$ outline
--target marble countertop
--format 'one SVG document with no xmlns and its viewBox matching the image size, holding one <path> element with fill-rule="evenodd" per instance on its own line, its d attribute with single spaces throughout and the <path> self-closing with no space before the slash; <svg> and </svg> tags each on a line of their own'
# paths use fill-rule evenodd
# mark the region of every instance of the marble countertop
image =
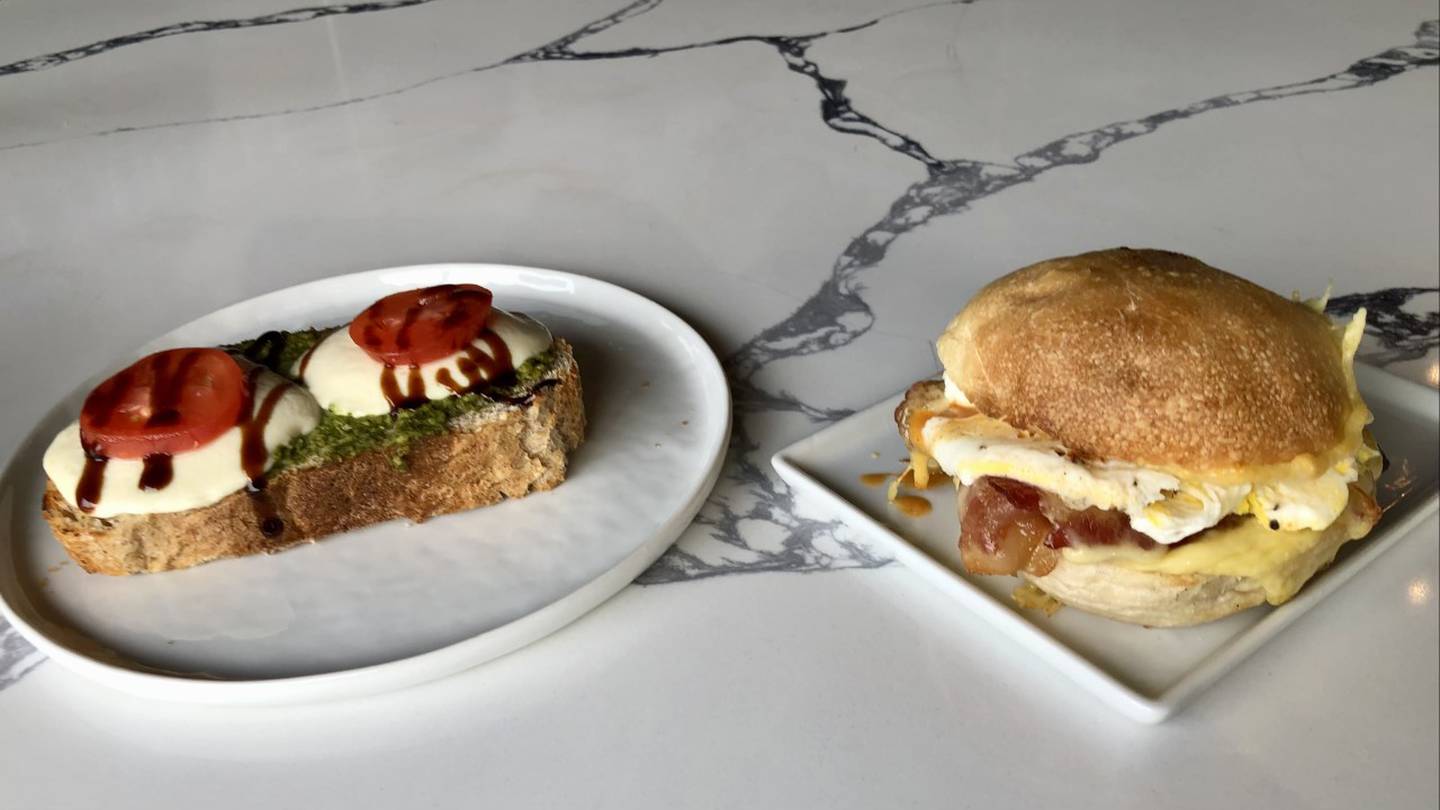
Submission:
<svg viewBox="0 0 1440 810">
<path fill-rule="evenodd" d="M 450 260 L 522 263 L 586 273 L 649 295 L 694 323 L 725 361 L 735 400 L 735 444 L 718 488 L 680 543 L 616 599 L 558 634 L 493 664 L 425 686 L 364 700 L 280 709 L 213 709 L 149 703 L 99 689 L 51 665 L 0 622 L 0 804 L 39 807 L 273 806 L 900 807 L 1434 807 L 1440 739 L 1440 558 L 1433 519 L 1169 723 L 1145 728 L 1114 714 L 993 636 L 839 522 L 798 502 L 767 465 L 772 451 L 935 371 L 931 340 L 966 297 L 996 275 L 1041 258 L 1122 243 L 1179 249 L 1283 291 L 1335 288 L 1331 314 L 1371 311 L 1365 360 L 1440 386 L 1440 157 L 1440 23 L 1433 2 L 1150 3 L 1143 0 L 711 3 L 694 0 L 386 0 L 293 7 L 283 0 L 139 0 L 123 4 L 0 0 L 0 351 L 9 385 L 0 390 L 0 458 L 7 458 L 51 402 L 137 344 L 226 304 L 306 280 L 377 267 Z"/>
</svg>

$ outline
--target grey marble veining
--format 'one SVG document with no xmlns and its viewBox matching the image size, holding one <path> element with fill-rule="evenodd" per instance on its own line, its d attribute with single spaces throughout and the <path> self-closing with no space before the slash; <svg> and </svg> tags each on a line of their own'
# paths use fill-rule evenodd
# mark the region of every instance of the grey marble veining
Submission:
<svg viewBox="0 0 1440 810">
<path fill-rule="evenodd" d="M 192 21 L 173 24 L 112 38 L 0 65 L 0 77 L 49 69 L 122 48 L 180 35 L 226 31 L 306 22 L 332 16 L 369 13 L 426 4 L 435 0 L 376 0 L 369 2 L 330 5 L 301 8 L 246 18 Z"/>
<path fill-rule="evenodd" d="M 822 114 L 828 126 L 840 131 L 872 137 L 901 153 L 936 164 L 917 143 L 853 111 L 844 95 L 845 82 L 823 76 L 818 67 L 804 55 L 811 44 L 831 36 L 862 31 L 892 17 L 941 6 L 969 5 L 975 0 L 942 0 L 874 17 L 849 25 L 804 35 L 742 35 L 664 47 L 637 47 L 609 50 L 576 50 L 575 44 L 659 7 L 665 0 L 635 0 L 616 11 L 546 43 L 501 60 L 375 93 L 357 95 L 327 103 L 262 112 L 189 119 L 120 127 L 54 139 L 0 144 L 0 151 L 43 146 L 81 138 L 100 137 L 182 127 L 250 121 L 324 111 L 359 104 L 406 93 L 445 80 L 511 66 L 547 62 L 578 62 L 642 58 L 749 43 L 764 43 L 774 48 L 791 70 L 811 77 L 824 98 Z M 308 21 L 326 15 L 317 12 L 331 8 L 353 9 L 334 13 L 360 13 L 398 7 L 432 0 L 395 0 L 391 3 L 370 3 L 300 10 L 244 20 L 182 23 L 0 66 L 0 76 L 26 72 L 52 67 L 128 45 L 183 33 L 217 32 L 256 26 Z"/>
<path fill-rule="evenodd" d="M 60 140 L 302 114 L 375 100 L 465 74 L 536 63 L 660 58 L 669 54 L 748 43 L 767 46 L 777 65 L 812 82 L 820 119 L 834 133 L 855 136 L 918 163 L 922 176 L 889 201 L 876 201 L 884 214 L 841 248 L 828 276 L 814 293 L 789 315 L 757 332 L 725 360 L 735 400 L 735 431 L 723 480 L 696 520 L 700 532 L 719 543 L 703 545 L 682 541 L 637 580 L 642 584 L 672 583 L 717 576 L 759 572 L 803 573 L 884 566 L 889 563 L 838 522 L 802 514 L 788 488 L 768 468 L 769 447 L 756 424 L 763 415 L 798 414 L 817 427 L 848 416 L 851 410 L 805 399 L 759 382 L 761 371 L 778 362 L 841 350 L 875 327 L 876 317 L 865 297 L 862 279 L 878 269 L 895 243 L 933 221 L 964 213 L 983 200 L 1029 182 L 1050 170 L 1093 163 L 1111 148 L 1197 116 L 1248 104 L 1365 88 L 1415 70 L 1435 66 L 1440 58 L 1437 20 L 1423 22 L 1410 41 L 1352 62 L 1330 74 L 1210 97 L 1087 130 L 1072 132 L 1021 150 L 1004 163 L 937 156 L 917 138 L 858 109 L 848 94 L 846 79 L 832 73 L 811 54 L 812 44 L 878 26 L 893 16 L 924 8 L 965 5 L 969 0 L 924 5 L 809 34 L 749 34 L 669 46 L 590 50 L 580 47 L 586 39 L 658 8 L 665 0 L 638 0 L 546 43 L 501 60 L 384 91 L 311 106 L 240 115 L 158 122 L 64 137 Z M 1424 356 L 1440 345 L 1440 313 L 1434 288 L 1403 287 L 1340 295 L 1331 301 L 1330 313 L 1343 317 L 1363 305 L 1370 310 L 1368 361 L 1381 364 Z M 75 61 L 166 37 L 305 22 L 332 15 L 371 13 L 422 4 L 432 0 L 396 0 L 312 7 L 242 19 L 179 23 L 1 65 L 0 77 L 65 67 Z M 15 683 L 43 659 L 13 629 L 0 623 L 0 690 Z M 784 538 L 777 545 L 760 546 L 746 525 L 764 523 Z M 13 150 L 56 141 L 0 145 Z M 1337 66 L 1354 56 L 1337 54 Z"/>
<path fill-rule="evenodd" d="M 778 410 L 802 414 L 818 427 L 848 415 L 851 411 L 803 401 L 787 391 L 767 389 L 755 381 L 758 373 L 777 361 L 843 348 L 870 330 L 876 320 L 864 297 L 860 276 L 878 267 L 897 240 L 938 218 L 963 213 L 975 203 L 1058 168 L 1095 162 L 1109 148 L 1152 133 L 1164 125 L 1240 105 L 1363 88 L 1440 61 L 1440 21 L 1430 19 L 1417 27 L 1413 41 L 1361 59 L 1336 72 L 1310 79 L 1224 94 L 1090 130 L 1071 133 L 1018 154 L 1009 165 L 958 159 L 937 160 L 913 139 L 899 134 L 875 140 L 926 165 L 927 175 L 890 204 L 884 217 L 852 240 L 837 259 L 829 279 L 791 315 L 757 334 L 726 360 L 737 413 L 730 461 L 724 481 L 698 519 L 720 542 L 745 552 L 743 563 L 729 556 L 706 559 L 678 545 L 640 578 L 642 585 L 757 571 L 806 571 L 877 567 L 889 563 L 852 537 L 840 522 L 799 515 L 790 489 L 773 475 L 751 426 L 754 414 Z M 1385 349 L 1366 358 L 1380 363 L 1422 355 L 1440 343 L 1436 328 L 1440 312 L 1412 315 L 1402 308 L 1410 298 L 1435 290 L 1399 288 L 1336 298 L 1330 311 L 1348 315 L 1361 305 L 1373 308 L 1368 331 Z M 746 520 L 772 522 L 788 535 L 779 551 L 753 547 L 739 527 Z M 830 121 L 836 112 L 867 121 L 843 98 L 844 84 L 831 79 L 822 110 L 832 128 L 847 131 Z M 821 552 L 815 544 L 822 537 L 843 553 Z M 881 124 L 870 122 L 874 130 L 889 133 Z"/>
<path fill-rule="evenodd" d="M 1420 359 L 1440 345 L 1440 309 L 1412 311 L 1416 306 L 1435 305 L 1440 292 L 1437 288 L 1413 287 L 1397 287 L 1366 293 L 1356 293 L 1339 296 L 1329 301 L 1326 311 L 1334 317 L 1350 317 L 1361 308 L 1367 309 L 1366 332 L 1379 345 L 1362 347 L 1359 358 L 1374 365 L 1386 366 L 1400 361 Z"/>
<path fill-rule="evenodd" d="M 0 619 L 0 691 L 14 684 L 44 661 L 44 656 L 27 642 L 7 623 Z"/>
</svg>

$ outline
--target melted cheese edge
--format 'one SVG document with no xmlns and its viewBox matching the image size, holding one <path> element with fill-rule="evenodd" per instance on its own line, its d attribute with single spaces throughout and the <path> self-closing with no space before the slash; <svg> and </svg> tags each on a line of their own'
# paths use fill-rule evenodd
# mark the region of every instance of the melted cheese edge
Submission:
<svg viewBox="0 0 1440 810">
<path fill-rule="evenodd" d="M 1320 530 L 1276 531 L 1253 517 L 1230 527 L 1213 529 L 1201 538 L 1176 548 L 1158 548 L 1146 551 L 1133 547 L 1106 547 L 1066 548 L 1062 552 L 1067 562 L 1081 564 L 1107 563 L 1138 571 L 1177 575 L 1228 576 L 1255 579 L 1263 589 L 1269 604 L 1278 605 L 1291 599 L 1317 570 L 1330 562 L 1343 542 L 1364 537 L 1373 525 L 1360 509 L 1348 508 L 1332 526 Z"/>
</svg>

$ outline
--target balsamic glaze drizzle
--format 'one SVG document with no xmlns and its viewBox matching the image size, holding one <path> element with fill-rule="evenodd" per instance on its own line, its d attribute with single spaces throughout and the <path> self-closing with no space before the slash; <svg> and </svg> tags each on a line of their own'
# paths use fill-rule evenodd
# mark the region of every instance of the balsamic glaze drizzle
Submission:
<svg viewBox="0 0 1440 810">
<path fill-rule="evenodd" d="M 246 376 L 247 402 L 242 411 L 242 418 L 238 426 L 241 431 L 241 466 L 247 481 L 246 490 L 255 513 L 258 527 L 263 537 L 272 538 L 283 535 L 285 524 L 267 490 L 269 484 L 263 472 L 270 456 L 264 441 L 264 432 L 281 398 L 291 386 L 289 382 L 282 382 L 272 387 L 258 408 L 252 408 L 255 387 L 262 369 L 254 368 Z"/>
<path fill-rule="evenodd" d="M 76 488 L 75 501 L 83 512 L 93 512 L 99 501 L 104 479 L 104 473 L 108 458 L 95 452 L 87 446 L 84 450 L 86 457 L 86 462 Z"/>
<path fill-rule="evenodd" d="M 262 477 L 269 456 L 264 440 L 264 432 L 280 400 L 292 384 L 282 381 L 271 388 L 257 409 L 242 409 L 242 418 L 238 425 L 241 430 L 241 465 L 247 479 L 253 481 Z M 253 369 L 247 376 L 247 387 L 252 405 L 255 385 L 261 369 Z"/>
<path fill-rule="evenodd" d="M 393 414 L 403 409 L 415 408 L 428 402 L 425 384 L 417 365 L 408 366 L 406 390 L 402 391 L 396 373 L 396 367 L 391 364 L 385 364 L 381 373 L 380 386 Z"/>
<path fill-rule="evenodd" d="M 161 490 L 170 484 L 173 479 L 173 458 L 170 454 L 156 453 L 144 457 L 142 472 L 137 486 L 142 490 Z"/>
<path fill-rule="evenodd" d="M 460 395 L 466 393 L 466 387 L 457 382 L 450 373 L 449 369 L 443 368 L 437 372 L 436 377 L 437 382 L 444 386 L 455 395 Z"/>
<path fill-rule="evenodd" d="M 313 355 L 322 341 L 316 341 L 310 348 L 305 351 L 299 360 L 297 372 L 297 378 L 303 383 L 305 375 Z"/>
<path fill-rule="evenodd" d="M 456 365 L 465 382 L 458 381 L 445 367 L 436 373 L 436 381 L 456 396 L 478 392 L 513 379 L 515 370 L 508 346 L 500 336 L 487 328 L 477 339 L 489 349 L 489 354 L 473 343 L 463 347 Z M 385 364 L 381 372 L 380 387 L 393 414 L 405 409 L 415 408 L 429 401 L 425 383 L 418 364 L 408 366 L 406 385 L 402 392 L 395 365 Z M 410 316 L 415 309 L 406 312 L 406 319 L 397 336 L 397 345 L 408 345 L 408 327 L 414 321 Z"/>
<path fill-rule="evenodd" d="M 180 422 L 179 406 L 187 376 L 204 354 L 198 349 L 178 354 L 164 353 L 155 358 L 153 379 L 149 389 L 149 415 L 146 420 L 146 427 L 166 427 Z M 108 458 L 96 445 L 81 442 L 86 461 L 75 490 L 75 502 L 82 512 L 93 512 L 100 500 Z M 86 401 L 94 415 L 92 425 L 97 428 L 105 426 L 116 409 L 130 394 L 136 382 L 133 370 L 127 369 L 113 378 L 113 384 L 100 386 Z M 138 485 L 141 490 L 159 490 L 168 485 L 174 477 L 170 454 L 157 453 L 145 457 Z"/>
<path fill-rule="evenodd" d="M 246 353 L 246 358 L 258 363 L 246 372 L 239 418 L 236 425 L 241 431 L 240 464 L 247 480 L 246 491 L 254 508 L 259 532 L 268 539 L 282 535 L 286 527 L 268 493 L 264 471 L 270 455 L 264 441 L 264 432 L 278 405 L 291 384 L 283 381 L 271 388 L 257 409 L 254 402 L 256 387 L 265 367 L 279 361 L 275 341 L 266 337 L 277 333 L 265 333 Z M 168 357 L 158 358 L 151 393 L 149 426 L 165 426 L 180 421 L 179 406 L 186 378 L 200 354 L 196 352 L 182 355 L 172 368 Z M 83 512 L 93 512 L 99 502 L 108 458 L 91 446 L 84 446 L 86 461 L 76 489 L 76 503 Z M 174 480 L 173 455 L 156 453 L 144 457 L 138 487 L 144 491 L 162 490 Z M 102 425 L 134 384 L 133 377 L 123 372 L 116 385 L 104 392 L 105 400 L 100 403 L 98 425 Z"/>
</svg>

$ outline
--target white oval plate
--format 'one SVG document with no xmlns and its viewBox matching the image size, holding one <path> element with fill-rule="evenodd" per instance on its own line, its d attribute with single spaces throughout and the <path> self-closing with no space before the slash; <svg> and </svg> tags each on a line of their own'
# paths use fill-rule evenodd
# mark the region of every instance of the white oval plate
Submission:
<svg viewBox="0 0 1440 810">
<path fill-rule="evenodd" d="M 573 621 L 623 588 L 664 552 L 691 520 L 717 479 L 730 429 L 730 399 L 720 364 L 702 338 L 681 319 L 648 299 L 605 282 L 557 271 L 488 264 L 445 264 L 385 269 L 327 279 L 260 296 L 198 319 L 136 351 L 135 356 L 169 346 L 222 344 L 269 330 L 341 324 L 379 297 L 400 290 L 442 283 L 475 282 L 493 289 L 497 306 L 534 316 L 572 344 L 580 366 L 588 421 L 586 441 L 572 456 L 569 479 L 555 490 L 415 525 L 395 520 L 272 555 L 225 560 L 182 571 L 120 578 L 86 574 L 67 559 L 38 513 L 44 478 L 39 459 L 50 440 L 75 414 L 94 380 L 76 389 L 37 425 L 0 477 L 0 611 L 27 639 L 58 664 L 109 686 L 146 697 L 211 703 L 268 704 L 339 698 L 395 689 L 444 676 L 504 655 Z"/>
</svg>

